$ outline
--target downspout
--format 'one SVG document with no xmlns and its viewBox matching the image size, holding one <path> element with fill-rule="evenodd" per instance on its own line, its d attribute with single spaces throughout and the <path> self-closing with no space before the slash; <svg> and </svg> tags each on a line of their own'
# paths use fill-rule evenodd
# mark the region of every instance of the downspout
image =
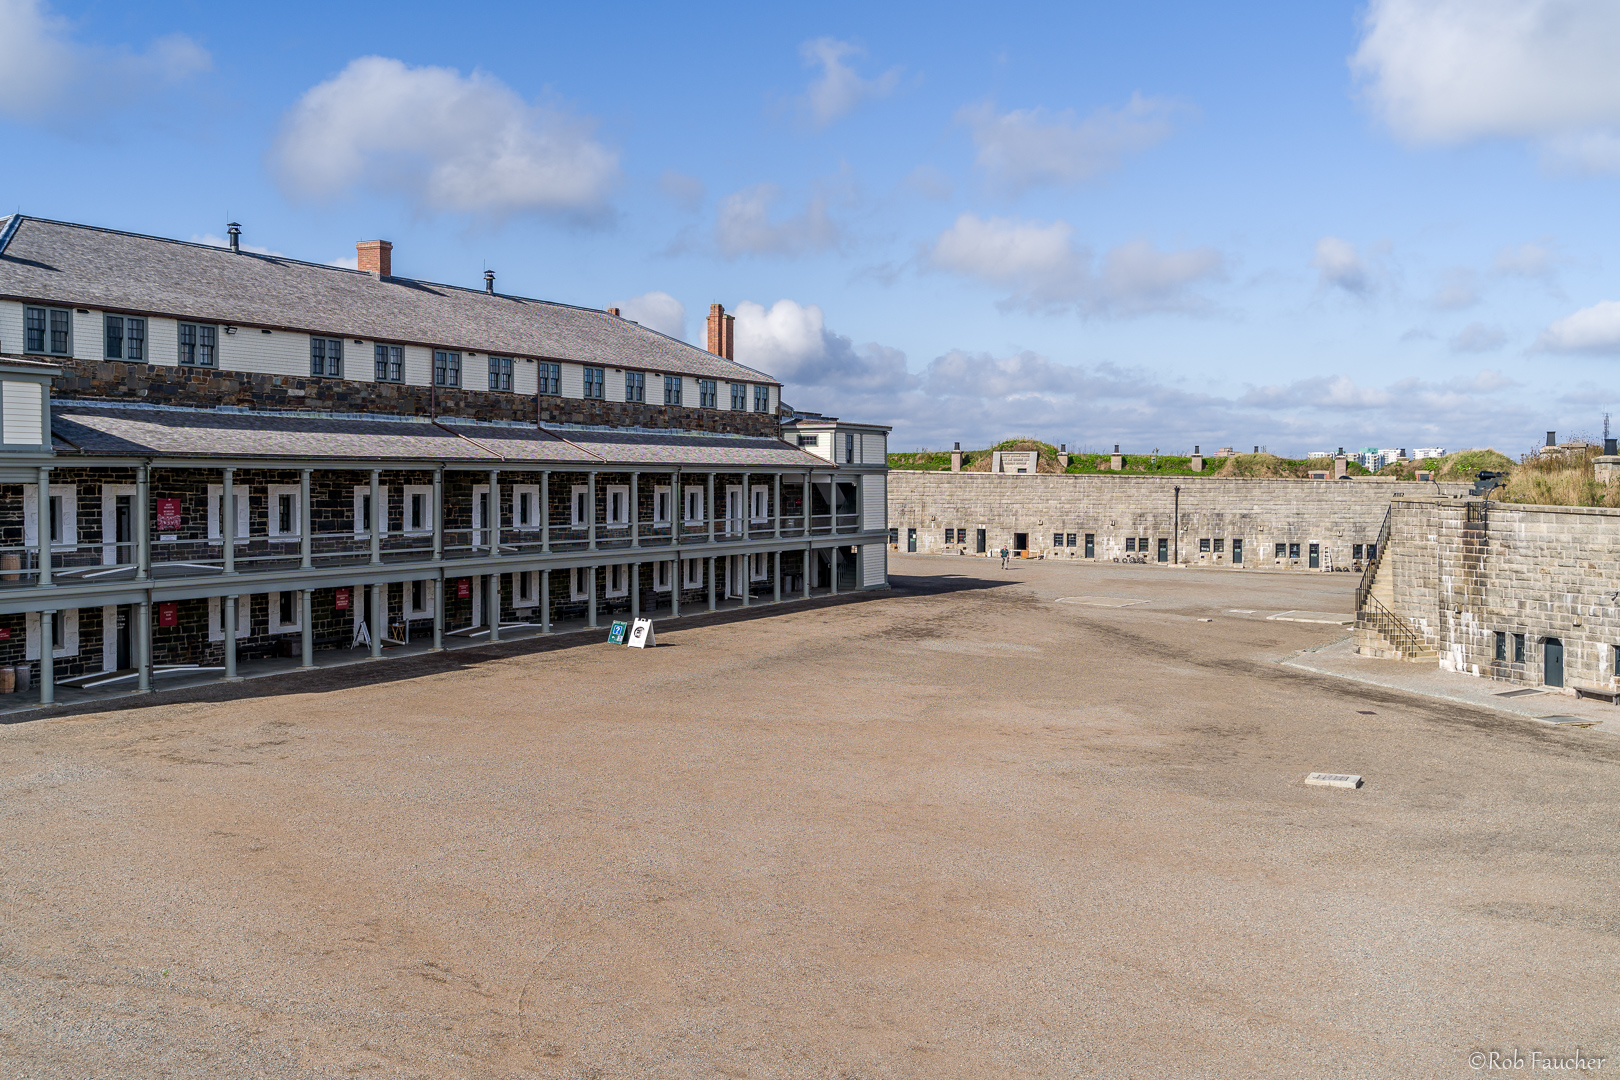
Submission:
<svg viewBox="0 0 1620 1080">
<path fill-rule="evenodd" d="M 1179 560 L 1179 493 L 1181 489 L 1178 484 L 1174 489 L 1173 536 L 1174 553 L 1173 558 L 1173 565 L 1180 565 Z"/>
</svg>

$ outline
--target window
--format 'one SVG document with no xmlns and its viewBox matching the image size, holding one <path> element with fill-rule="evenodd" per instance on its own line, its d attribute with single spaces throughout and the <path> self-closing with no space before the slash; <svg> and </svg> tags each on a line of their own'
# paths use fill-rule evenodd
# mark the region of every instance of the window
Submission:
<svg viewBox="0 0 1620 1080">
<path fill-rule="evenodd" d="M 599 367 L 592 367 L 588 366 L 583 369 L 584 387 L 583 394 L 586 399 L 602 399 L 604 395 L 604 369 Z"/>
<path fill-rule="evenodd" d="M 665 375 L 664 380 L 664 405 L 682 405 L 682 386 L 683 380 L 682 376 Z"/>
<path fill-rule="evenodd" d="M 424 485 L 406 485 L 404 489 L 404 508 L 403 531 L 408 535 L 430 534 L 433 529 L 433 510 L 432 487 Z"/>
<path fill-rule="evenodd" d="M 654 564 L 653 585 L 654 592 L 668 592 L 671 588 L 671 573 L 672 561 L 662 561 Z"/>
<path fill-rule="evenodd" d="M 704 586 L 704 573 L 703 564 L 708 560 L 702 559 L 687 559 L 683 561 L 685 566 L 683 588 L 694 588 Z"/>
<path fill-rule="evenodd" d="M 375 370 L 375 380 L 383 382 L 404 382 L 403 366 L 403 347 L 378 344 L 374 348 Z"/>
<path fill-rule="evenodd" d="M 1352 556 L 1354 560 L 1359 560 L 1363 558 L 1364 549 L 1364 545 L 1360 544 L 1354 544 L 1352 547 Z"/>
<path fill-rule="evenodd" d="M 1211 550 L 1211 540 L 1208 538 L 1201 538 L 1199 542 L 1199 549 L 1201 553 L 1209 553 Z"/>
<path fill-rule="evenodd" d="M 234 540 L 237 544 L 246 543 L 249 536 L 249 494 L 247 485 L 233 485 L 235 509 Z M 224 490 L 222 484 L 208 484 L 207 489 L 208 506 L 207 515 L 207 528 L 209 541 L 222 542 L 223 536 L 221 525 L 221 506 Z"/>
<path fill-rule="evenodd" d="M 589 590 L 594 586 L 594 568 L 582 567 L 575 567 L 570 572 L 571 600 L 586 600 L 591 595 Z"/>
<path fill-rule="evenodd" d="M 1616 677 L 1620 677 L 1620 646 L 1610 647 L 1613 655 L 1613 672 Z"/>
<path fill-rule="evenodd" d="M 520 608 L 537 606 L 538 600 L 538 571 L 514 573 L 513 578 L 513 585 L 514 607 Z"/>
<path fill-rule="evenodd" d="M 606 596 L 611 598 L 627 596 L 629 592 L 629 567 L 622 564 L 612 564 L 607 567 Z"/>
<path fill-rule="evenodd" d="M 704 520 L 704 489 L 689 487 L 685 489 L 685 522 L 689 525 L 702 524 Z"/>
<path fill-rule="evenodd" d="M 587 485 L 573 485 L 571 495 L 571 525 L 575 528 L 586 528 L 591 522 L 592 516 L 589 504 L 589 489 Z"/>
<path fill-rule="evenodd" d="M 653 525 L 666 525 L 670 524 L 671 510 L 671 488 L 667 486 L 658 486 L 654 488 L 653 507 Z"/>
<path fill-rule="evenodd" d="M 225 639 L 226 620 L 229 608 L 226 598 L 218 596 L 208 598 L 209 612 L 209 640 L 214 641 L 221 641 Z M 237 599 L 237 626 L 234 636 L 240 638 L 249 636 L 251 599 L 249 595 L 239 595 Z"/>
<path fill-rule="evenodd" d="M 754 411 L 760 413 L 767 413 L 770 409 L 769 403 L 770 397 L 769 386 L 754 386 Z"/>
<path fill-rule="evenodd" d="M 747 411 L 747 390 L 748 384 L 740 383 L 730 383 L 731 411 Z"/>
<path fill-rule="evenodd" d="M 417 580 L 406 583 L 405 592 L 406 617 L 431 617 L 434 600 L 434 583 L 430 580 Z"/>
<path fill-rule="evenodd" d="M 67 356 L 71 354 L 71 322 L 72 312 L 68 309 L 33 307 L 25 307 L 25 352 Z"/>
<path fill-rule="evenodd" d="M 178 362 L 180 366 L 217 367 L 217 326 L 209 324 L 178 323 Z"/>
<path fill-rule="evenodd" d="M 1066 546 L 1071 547 L 1075 547 L 1077 544 L 1077 534 L 1067 534 L 1067 542 Z"/>
<path fill-rule="evenodd" d="M 1214 553 L 1224 553 L 1225 541 L 1221 537 L 1213 540 Z"/>
<path fill-rule="evenodd" d="M 72 548 L 77 545 L 77 509 L 76 486 L 51 484 L 48 488 L 46 506 L 47 530 L 52 546 Z M 32 547 L 38 543 L 37 502 L 38 485 L 25 485 L 24 527 L 25 544 Z"/>
<path fill-rule="evenodd" d="M 1125 541 L 1125 552 L 1134 552 L 1136 549 L 1136 538 L 1132 537 L 1127 537 Z M 1206 547 L 1207 550 L 1207 541 L 1205 541 Z"/>
<path fill-rule="evenodd" d="M 612 526 L 627 526 L 630 522 L 630 510 L 629 487 L 625 485 L 610 485 L 605 488 L 606 502 L 606 524 Z"/>
<path fill-rule="evenodd" d="M 855 437 L 854 433 L 845 433 L 844 440 L 844 459 L 845 463 L 855 463 L 856 459 L 855 450 Z"/>
<path fill-rule="evenodd" d="M 801 447 L 815 447 L 819 446 L 819 435 L 798 435 L 798 445 Z"/>
<path fill-rule="evenodd" d="M 343 344 L 342 339 L 311 337 L 310 341 L 311 353 L 311 375 L 337 378 L 342 376 L 342 358 Z"/>
<path fill-rule="evenodd" d="M 434 386 L 459 387 L 461 383 L 461 356 L 459 352 L 436 350 L 434 354 L 434 367 L 433 372 Z"/>
<path fill-rule="evenodd" d="M 1148 537 L 1140 537 L 1138 540 L 1138 550 L 1141 552 L 1147 552 L 1149 549 Z M 1217 546 L 1216 551 L 1220 550 L 1219 546 Z"/>
<path fill-rule="evenodd" d="M 490 356 L 488 360 L 489 364 L 489 387 L 490 391 L 507 392 L 512 391 L 512 374 L 513 360 L 509 357 L 502 357 Z"/>
<path fill-rule="evenodd" d="M 1505 662 L 1507 658 L 1507 633 L 1499 631 L 1494 634 L 1495 640 L 1494 660 L 1501 662 Z M 1619 649 L 1616 653 L 1620 653 Z"/>
<path fill-rule="evenodd" d="M 1513 635 L 1514 641 L 1514 649 L 1513 662 L 1521 664 L 1525 663 L 1525 635 L 1521 633 L 1517 633 Z"/>
<path fill-rule="evenodd" d="M 951 544 L 955 543 L 955 528 L 947 528 L 945 531 L 945 537 L 944 542 L 947 544 Z"/>
<path fill-rule="evenodd" d="M 1366 547 L 1366 558 L 1370 561 L 1377 558 L 1377 544 L 1368 544 Z"/>
<path fill-rule="evenodd" d="M 282 591 L 275 593 L 270 593 L 268 599 L 269 633 L 273 634 L 301 631 L 301 593 L 294 591 Z M 238 602 L 244 605 L 247 601 L 247 597 L 241 597 Z"/>
<path fill-rule="evenodd" d="M 898 545 L 898 528 L 891 528 L 889 531 L 889 544 Z"/>
<path fill-rule="evenodd" d="M 751 488 L 750 495 L 750 521 L 756 523 L 763 523 L 769 521 L 769 506 L 770 488 L 765 485 L 756 485 Z"/>
<path fill-rule="evenodd" d="M 353 537 L 358 538 L 370 538 L 373 522 L 379 528 L 379 536 L 386 536 L 388 532 L 387 527 L 389 488 L 385 485 L 378 486 L 381 506 L 374 508 L 372 504 L 370 484 L 353 486 Z"/>
<path fill-rule="evenodd" d="M 711 408 L 717 408 L 717 383 L 713 380 L 699 380 L 698 385 L 700 398 L 699 403 L 700 407 Z"/>
<path fill-rule="evenodd" d="M 1063 534 L 1059 533 L 1054 534 L 1053 547 L 1063 547 Z"/>
<path fill-rule="evenodd" d="M 560 396 L 560 364 L 541 362 L 536 364 L 537 372 L 538 394 Z"/>
<path fill-rule="evenodd" d="M 268 489 L 268 534 L 271 540 L 296 541 L 301 537 L 300 506 L 300 488 L 295 485 L 270 485 Z"/>
<path fill-rule="evenodd" d="M 1275 544 L 1275 558 L 1286 558 L 1286 545 L 1280 542 Z"/>
<path fill-rule="evenodd" d="M 645 372 L 625 372 L 625 401 L 632 403 L 645 403 Z"/>
<path fill-rule="evenodd" d="M 143 363 L 145 354 L 146 319 L 108 315 L 105 319 L 105 355 L 107 359 L 120 359 Z"/>
<path fill-rule="evenodd" d="M 538 485 L 513 485 L 512 490 L 512 527 L 519 530 L 536 531 L 541 527 L 541 510 Z"/>
<path fill-rule="evenodd" d="M 1291 559 L 1298 559 L 1300 556 L 1300 544 L 1296 542 L 1288 544 L 1288 557 Z"/>
</svg>

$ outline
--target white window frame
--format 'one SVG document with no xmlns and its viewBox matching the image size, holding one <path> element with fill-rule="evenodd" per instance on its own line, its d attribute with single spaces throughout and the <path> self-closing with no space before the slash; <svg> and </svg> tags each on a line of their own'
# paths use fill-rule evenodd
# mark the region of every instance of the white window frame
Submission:
<svg viewBox="0 0 1620 1080">
<path fill-rule="evenodd" d="M 404 485 L 403 490 L 402 517 L 402 534 L 410 536 L 432 535 L 433 525 L 436 509 L 434 505 L 432 485 Z M 424 525 L 420 528 L 413 528 L 410 524 L 410 516 L 411 500 L 418 495 L 423 499 L 424 513 L 423 517 Z"/>
<path fill-rule="evenodd" d="M 528 608 L 537 607 L 539 602 L 539 570 L 513 573 L 513 596 L 512 607 L 517 608 Z M 521 596 L 525 584 L 528 588 L 528 597 Z"/>
<path fill-rule="evenodd" d="M 683 522 L 688 525 L 697 525 L 705 523 L 704 512 L 705 489 L 695 486 L 688 486 L 683 488 L 685 517 Z"/>
<path fill-rule="evenodd" d="M 610 598 L 624 597 L 629 595 L 630 567 L 626 564 L 609 564 L 607 567 L 605 597 Z"/>
<path fill-rule="evenodd" d="M 221 526 L 221 505 L 223 494 L 223 484 L 208 484 L 207 489 L 208 506 L 207 517 L 208 541 L 212 544 L 223 544 Z M 236 544 L 246 544 L 250 537 L 249 486 L 237 484 L 233 486 L 236 508 L 236 534 L 233 539 Z"/>
<path fill-rule="evenodd" d="M 765 581 L 768 577 L 768 553 L 758 552 L 747 556 L 749 560 L 749 581 Z"/>
<path fill-rule="evenodd" d="M 225 600 L 224 596 L 210 596 L 208 600 L 208 641 L 224 641 L 224 635 L 221 625 L 224 616 L 222 612 Z M 250 635 L 251 596 L 244 594 L 238 596 L 238 618 L 235 636 L 239 639 Z M 351 595 L 351 607 L 355 603 Z"/>
<path fill-rule="evenodd" d="M 742 484 L 730 484 L 725 487 L 725 504 L 724 531 L 725 535 L 734 536 L 744 533 L 744 515 L 746 511 Z"/>
<path fill-rule="evenodd" d="M 631 517 L 630 504 L 630 489 L 628 485 L 606 485 L 605 490 L 606 512 L 606 526 L 629 526 Z M 615 513 L 615 495 L 621 500 L 620 507 L 621 513 Z"/>
<path fill-rule="evenodd" d="M 47 513 L 49 513 L 49 499 L 61 498 L 62 521 L 58 539 L 52 546 L 53 550 L 71 549 L 77 545 L 77 508 L 76 485 L 66 485 L 50 484 L 47 490 Z M 25 485 L 25 505 L 24 509 L 25 527 L 25 545 L 32 549 L 37 547 L 39 522 L 38 499 L 38 484 Z"/>
<path fill-rule="evenodd" d="M 78 609 L 64 609 L 62 642 L 53 641 L 53 658 L 75 657 L 79 655 L 79 640 Z M 26 612 L 25 625 L 25 660 L 40 660 L 40 622 L 42 612 Z"/>
<path fill-rule="evenodd" d="M 653 586 L 653 592 L 671 592 L 671 569 L 674 561 L 668 560 L 662 560 L 654 563 Z"/>
<path fill-rule="evenodd" d="M 434 612 L 435 600 L 434 592 L 436 585 L 435 579 L 419 579 L 423 585 L 423 596 L 425 607 L 418 609 L 412 604 L 413 580 L 403 583 L 402 603 L 406 619 L 431 618 Z"/>
<path fill-rule="evenodd" d="M 570 571 L 570 589 L 571 599 L 575 601 L 589 600 L 589 583 L 586 575 L 594 571 L 593 567 L 572 567 Z"/>
<path fill-rule="evenodd" d="M 300 485 L 282 485 L 268 485 L 267 520 L 267 535 L 272 542 L 296 542 L 302 539 L 302 524 L 301 489 Z M 290 496 L 292 501 L 292 532 L 281 532 L 279 525 L 279 499 L 284 496 Z"/>
<path fill-rule="evenodd" d="M 749 517 L 751 523 L 766 523 L 769 519 L 769 511 L 770 489 L 769 485 L 753 485 L 750 489 Z"/>
<path fill-rule="evenodd" d="M 537 532 L 541 529 L 542 512 L 539 485 L 511 485 L 511 506 L 509 527 L 515 530 Z M 524 495 L 529 496 L 530 510 L 530 520 L 527 524 L 519 522 L 519 504 Z"/>
<path fill-rule="evenodd" d="M 272 592 L 268 594 L 268 633 L 272 635 L 302 631 L 302 598 L 299 590 L 283 590 L 291 593 L 293 597 L 294 622 L 283 624 L 280 620 L 280 599 L 283 592 Z M 239 597 L 239 607 L 247 598 Z"/>
<path fill-rule="evenodd" d="M 667 485 L 654 486 L 653 513 L 653 525 L 657 526 L 661 525 L 666 526 L 670 524 L 671 497 L 671 487 Z"/>
<path fill-rule="evenodd" d="M 371 534 L 368 521 L 363 528 L 365 498 L 371 494 L 371 484 L 353 485 L 354 500 L 353 507 L 354 539 L 369 539 Z M 390 498 L 390 488 L 386 485 L 379 485 L 378 492 L 379 506 L 373 507 L 373 515 L 379 522 L 379 538 L 388 537 L 388 510 Z"/>
<path fill-rule="evenodd" d="M 702 564 L 707 560 L 700 558 L 689 558 L 684 560 L 683 581 L 682 589 L 703 587 L 704 582 Z"/>
<path fill-rule="evenodd" d="M 589 528 L 590 520 L 594 515 L 594 507 L 587 508 L 590 500 L 590 491 L 588 485 L 572 485 L 570 499 L 570 520 L 572 528 Z"/>
<path fill-rule="evenodd" d="M 132 539 L 138 547 L 139 539 L 135 534 L 133 519 L 137 516 L 134 497 L 137 490 L 135 485 L 103 484 L 101 490 L 102 515 L 102 565 L 116 565 L 119 557 L 116 539 L 116 518 L 117 498 L 121 495 L 130 495 L 132 512 L 131 533 Z M 131 564 L 137 561 L 137 548 L 133 546 L 127 553 Z"/>
<path fill-rule="evenodd" d="M 480 496 L 489 494 L 490 488 L 488 484 L 474 485 L 471 510 L 472 527 L 471 544 L 475 547 L 484 547 L 486 543 L 486 525 L 481 507 Z M 498 521 L 498 506 L 499 494 L 497 489 L 495 500 L 495 515 Z"/>
</svg>

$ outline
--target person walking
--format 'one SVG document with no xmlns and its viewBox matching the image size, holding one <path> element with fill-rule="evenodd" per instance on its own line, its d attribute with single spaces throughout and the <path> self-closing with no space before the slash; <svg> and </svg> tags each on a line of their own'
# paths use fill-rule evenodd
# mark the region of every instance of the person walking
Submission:
<svg viewBox="0 0 1620 1080">
<path fill-rule="evenodd" d="M 1009 549 L 1004 546 L 1000 551 L 1001 561 L 1001 568 L 1005 570 L 1009 568 L 1009 558 L 1010 554 Z"/>
</svg>

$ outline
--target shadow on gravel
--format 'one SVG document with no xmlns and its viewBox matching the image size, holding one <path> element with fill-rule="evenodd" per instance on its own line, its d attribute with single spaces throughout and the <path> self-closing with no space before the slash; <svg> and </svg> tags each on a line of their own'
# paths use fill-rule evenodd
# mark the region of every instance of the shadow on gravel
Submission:
<svg viewBox="0 0 1620 1080">
<path fill-rule="evenodd" d="M 377 685 L 470 668 L 486 662 L 604 643 L 609 625 L 600 628 L 411 656 L 304 671 L 296 670 L 255 677 L 238 683 L 215 683 L 140 694 L 120 694 L 101 700 L 60 704 L 4 717 L 0 725 L 11 725 L 41 720 L 165 706 L 183 703 L 220 702 L 301 694 Z M 929 576 L 891 575 L 889 591 L 852 593 L 793 602 L 785 611 L 768 602 L 757 607 L 683 616 L 676 623 L 663 625 L 664 632 L 755 620 L 829 608 L 879 603 L 892 598 L 939 595 L 1001 587 L 1013 583 L 954 575 Z"/>
</svg>

